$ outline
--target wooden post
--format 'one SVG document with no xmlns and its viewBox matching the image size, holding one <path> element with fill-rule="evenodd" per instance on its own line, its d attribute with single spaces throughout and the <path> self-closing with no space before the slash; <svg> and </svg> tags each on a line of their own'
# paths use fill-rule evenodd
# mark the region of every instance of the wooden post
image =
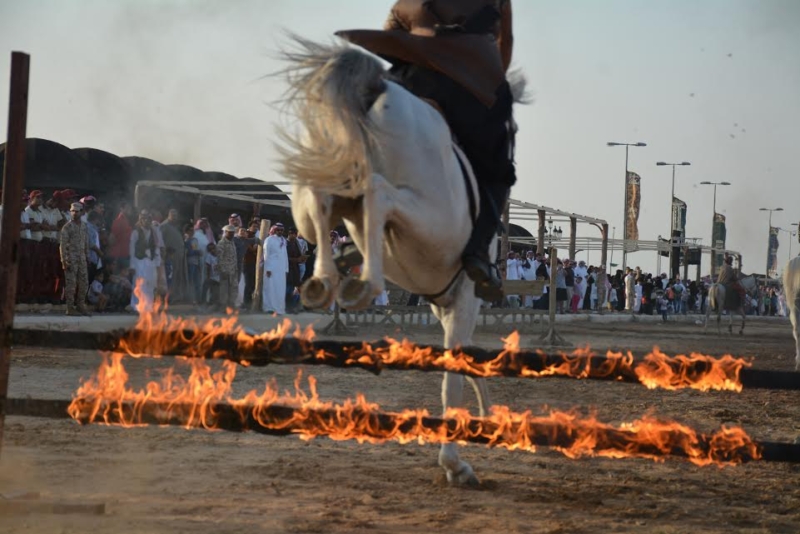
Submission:
<svg viewBox="0 0 800 534">
<path fill-rule="evenodd" d="M 556 309 L 557 305 L 556 288 L 557 254 L 557 249 L 553 246 L 550 250 L 550 276 L 548 293 L 549 301 L 549 331 L 540 337 L 547 345 L 554 346 L 569 346 L 570 344 L 561 336 L 557 332 L 555 326 Z"/>
<path fill-rule="evenodd" d="M 570 217 L 570 227 L 569 248 L 568 252 L 570 260 L 575 261 L 576 249 L 576 239 L 577 225 L 577 221 L 575 217 Z"/>
<path fill-rule="evenodd" d="M 26 148 L 25 144 L 28 100 L 29 74 L 29 55 L 19 52 L 12 52 L 8 127 L 2 190 L 2 218 L 0 222 L 0 304 L 0 451 L 2 450 L 3 434 L 11 359 L 11 335 L 13 328 L 17 282 L 17 269 L 19 261 L 19 252 L 21 199 L 25 173 Z"/>
<path fill-rule="evenodd" d="M 507 201 L 504 208 L 502 216 L 502 222 L 505 231 L 502 233 L 501 240 L 499 264 L 500 269 L 502 272 L 504 280 L 507 274 L 506 269 L 507 264 L 506 260 L 508 256 L 509 249 L 510 221 L 510 203 Z M 496 258 L 492 259 L 496 261 Z"/>
<path fill-rule="evenodd" d="M 545 254 L 545 210 L 537 210 L 538 214 L 538 223 L 537 246 L 537 253 L 543 255 Z"/>
<path fill-rule="evenodd" d="M 601 228 L 602 236 L 601 255 L 601 259 L 600 263 L 605 269 L 608 274 L 610 266 L 607 264 L 608 242 L 608 223 L 603 223 Z"/>
<path fill-rule="evenodd" d="M 197 194 L 195 201 L 193 211 L 193 219 L 195 222 L 201 218 L 202 214 L 202 195 Z"/>
<path fill-rule="evenodd" d="M 254 293 L 251 306 L 251 310 L 260 312 L 262 304 L 262 293 L 264 273 L 264 245 L 271 224 L 269 220 L 262 219 L 259 231 L 260 241 L 257 250 L 256 273 Z"/>
</svg>

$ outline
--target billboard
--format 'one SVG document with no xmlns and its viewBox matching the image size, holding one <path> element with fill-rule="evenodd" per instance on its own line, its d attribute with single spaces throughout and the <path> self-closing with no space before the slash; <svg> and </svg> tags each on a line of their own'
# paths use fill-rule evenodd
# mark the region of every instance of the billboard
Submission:
<svg viewBox="0 0 800 534">
<path fill-rule="evenodd" d="M 772 278 L 777 278 L 778 274 L 778 260 L 777 256 L 779 245 L 778 238 L 779 228 L 770 226 L 769 233 L 769 241 L 767 261 L 767 277 Z"/>
<path fill-rule="evenodd" d="M 626 217 L 624 231 L 624 239 L 636 241 L 639 239 L 638 228 L 638 221 L 640 209 L 641 195 L 640 184 L 641 180 L 640 176 L 636 173 L 628 171 L 626 178 Z M 626 250 L 635 250 L 639 247 L 627 247 Z"/>
<path fill-rule="evenodd" d="M 723 214 L 715 213 L 713 221 L 712 240 L 711 246 L 717 249 L 725 249 L 726 237 L 726 219 Z M 724 254 L 717 254 L 715 260 L 715 265 L 718 269 L 724 261 Z"/>
</svg>

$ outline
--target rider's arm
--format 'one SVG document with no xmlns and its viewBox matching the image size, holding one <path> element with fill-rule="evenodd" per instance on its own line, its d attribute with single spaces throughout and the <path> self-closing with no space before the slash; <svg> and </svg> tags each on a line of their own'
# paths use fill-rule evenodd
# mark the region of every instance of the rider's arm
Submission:
<svg viewBox="0 0 800 534">
<path fill-rule="evenodd" d="M 498 44 L 503 64 L 504 71 L 507 71 L 511 63 L 512 58 L 513 46 L 512 15 L 511 0 L 501 0 L 500 5 L 501 16 L 500 23 L 500 31 L 498 39 Z"/>
</svg>

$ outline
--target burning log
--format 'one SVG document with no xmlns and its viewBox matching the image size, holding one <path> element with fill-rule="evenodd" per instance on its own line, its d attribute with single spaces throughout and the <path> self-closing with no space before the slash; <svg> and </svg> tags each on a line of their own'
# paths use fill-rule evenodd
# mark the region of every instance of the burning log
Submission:
<svg viewBox="0 0 800 534">
<path fill-rule="evenodd" d="M 433 417 L 423 410 L 409 410 L 398 413 L 380 411 L 377 406 L 360 401 L 339 404 L 321 403 L 317 406 L 296 406 L 245 402 L 227 403 L 217 402 L 206 405 L 200 417 L 197 404 L 164 402 L 103 402 L 98 405 L 95 400 L 77 399 L 73 401 L 30 399 L 8 399 L 6 409 L 8 415 L 65 418 L 72 416 L 82 424 L 97 423 L 128 426 L 149 425 L 174 425 L 189 428 L 208 428 L 236 432 L 250 431 L 279 436 L 298 434 L 304 438 L 327 436 L 332 439 L 376 443 L 391 441 L 402 443 L 438 444 L 446 442 L 475 443 L 494 447 L 535 452 L 537 447 L 553 448 L 572 458 L 587 456 L 646 458 L 660 461 L 668 456 L 684 458 L 698 465 L 730 465 L 755 460 L 800 463 L 800 445 L 775 442 L 754 442 L 741 428 L 723 428 L 711 434 L 701 434 L 681 424 L 646 418 L 616 427 L 601 423 L 592 417 L 582 417 L 562 412 L 553 412 L 548 416 L 533 416 L 530 412 L 514 413 L 501 407 L 485 418 L 475 418 L 462 411 L 453 410 L 444 418 Z"/>
<path fill-rule="evenodd" d="M 503 350 L 490 350 L 474 347 L 451 350 L 435 346 L 420 346 L 407 341 L 382 340 L 370 343 L 313 340 L 313 332 L 296 330 L 293 337 L 288 335 L 291 325 L 288 321 L 274 331 L 261 334 L 248 333 L 236 326 L 234 320 L 211 320 L 203 326 L 182 319 L 161 326 L 173 328 L 140 328 L 103 333 L 25 329 L 14 329 L 13 342 L 17 345 L 122 352 L 134 355 L 205 357 L 224 359 L 244 365 L 259 366 L 285 364 L 325 365 L 342 368 L 362 368 L 378 375 L 383 369 L 455 372 L 477 377 L 505 376 L 534 378 L 547 377 L 565 377 L 640 383 L 649 388 L 741 391 L 743 389 L 800 390 L 800 373 L 749 368 L 749 362 L 728 356 L 717 358 L 698 354 L 667 356 L 656 349 L 643 357 L 611 352 L 602 355 L 587 349 L 579 349 L 569 353 L 561 352 L 523 351 L 518 348 L 518 336 L 511 334 Z"/>
</svg>

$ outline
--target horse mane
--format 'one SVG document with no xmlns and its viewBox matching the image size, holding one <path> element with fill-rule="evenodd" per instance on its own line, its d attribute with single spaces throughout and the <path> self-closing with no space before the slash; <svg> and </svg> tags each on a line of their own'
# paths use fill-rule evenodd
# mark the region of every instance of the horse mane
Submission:
<svg viewBox="0 0 800 534">
<path fill-rule="evenodd" d="M 361 195 L 372 173 L 371 157 L 379 152 L 368 113 L 376 98 L 385 90 L 384 67 L 377 58 L 343 44 L 321 44 L 290 34 L 295 46 L 293 50 L 283 50 L 280 55 L 289 65 L 282 73 L 286 76 L 288 87 L 285 100 L 290 111 L 303 124 L 304 134 L 298 136 L 281 127 L 278 132 L 283 144 L 277 145 L 284 174 L 294 182 L 332 194 L 352 197 Z"/>
</svg>

